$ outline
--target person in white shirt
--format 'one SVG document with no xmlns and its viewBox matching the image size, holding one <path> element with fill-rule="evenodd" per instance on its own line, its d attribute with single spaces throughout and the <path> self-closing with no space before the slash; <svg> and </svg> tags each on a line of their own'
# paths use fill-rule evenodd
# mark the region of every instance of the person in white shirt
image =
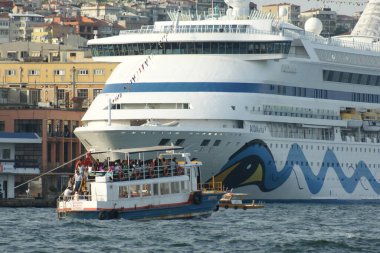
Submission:
<svg viewBox="0 0 380 253">
<path fill-rule="evenodd" d="M 75 186 L 74 191 L 76 192 L 80 190 L 80 188 L 82 180 L 82 176 L 77 169 L 75 176 Z"/>
</svg>

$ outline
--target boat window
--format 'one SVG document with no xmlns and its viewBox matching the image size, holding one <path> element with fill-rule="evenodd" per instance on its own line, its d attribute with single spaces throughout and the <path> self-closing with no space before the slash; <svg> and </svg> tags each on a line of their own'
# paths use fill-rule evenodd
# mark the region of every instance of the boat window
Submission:
<svg viewBox="0 0 380 253">
<path fill-rule="evenodd" d="M 156 183 L 157 184 L 153 184 L 153 195 L 159 195 L 158 184 Z"/>
<path fill-rule="evenodd" d="M 143 197 L 148 196 L 152 196 L 151 186 L 150 184 L 147 184 L 143 185 L 142 195 Z"/>
<path fill-rule="evenodd" d="M 169 187 L 169 183 L 161 183 L 160 186 L 160 194 L 162 195 L 169 194 L 170 192 Z"/>
<path fill-rule="evenodd" d="M 128 198 L 128 186 L 120 186 L 119 189 L 119 198 Z"/>
<path fill-rule="evenodd" d="M 140 195 L 140 185 L 133 185 L 129 186 L 129 188 L 131 197 L 139 197 Z"/>
<path fill-rule="evenodd" d="M 180 193 L 179 182 L 171 182 L 171 194 L 173 194 Z"/>
<path fill-rule="evenodd" d="M 181 181 L 180 185 L 181 183 L 181 192 L 186 192 L 187 188 L 187 183 L 186 185 L 185 181 Z"/>
</svg>

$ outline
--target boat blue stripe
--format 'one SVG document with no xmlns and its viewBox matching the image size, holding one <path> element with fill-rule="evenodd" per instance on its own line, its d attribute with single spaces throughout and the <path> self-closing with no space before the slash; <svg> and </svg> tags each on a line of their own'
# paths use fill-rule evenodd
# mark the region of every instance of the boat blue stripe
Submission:
<svg viewBox="0 0 380 253">
<path fill-rule="evenodd" d="M 361 93 L 355 93 L 342 91 L 326 90 L 288 86 L 276 85 L 260 83 L 232 83 L 228 82 L 224 83 L 204 82 L 173 82 L 171 83 L 133 83 L 135 84 L 123 83 L 107 84 L 104 88 L 103 93 L 110 93 L 135 92 L 222 92 L 245 93 L 255 93 L 279 95 L 325 99 L 362 102 L 373 103 L 380 103 L 380 95 Z"/>
</svg>

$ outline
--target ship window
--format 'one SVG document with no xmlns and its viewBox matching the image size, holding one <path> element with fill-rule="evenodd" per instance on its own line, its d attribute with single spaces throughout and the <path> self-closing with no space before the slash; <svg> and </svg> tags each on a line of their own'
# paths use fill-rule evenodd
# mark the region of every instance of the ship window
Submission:
<svg viewBox="0 0 380 253">
<path fill-rule="evenodd" d="M 162 138 L 158 145 L 161 146 L 167 145 L 170 140 L 171 139 L 168 139 L 164 138 L 163 140 Z"/>
<path fill-rule="evenodd" d="M 367 81 L 368 75 L 364 75 L 363 73 L 361 80 L 360 78 L 360 84 L 366 85 L 367 83 Z"/>
<path fill-rule="evenodd" d="M 180 193 L 179 182 L 171 182 L 171 194 L 173 194 Z"/>
<path fill-rule="evenodd" d="M 221 142 L 221 140 L 215 140 L 214 144 L 212 145 L 215 146 L 219 146 Z"/>
<path fill-rule="evenodd" d="M 350 81 L 354 84 L 356 84 L 360 83 L 359 78 L 360 80 L 360 74 L 354 73 L 353 73 L 352 77 L 352 81 Z"/>
<path fill-rule="evenodd" d="M 202 141 L 201 146 L 208 146 L 210 142 L 210 140 L 208 139 L 206 139 Z"/>
<path fill-rule="evenodd" d="M 179 139 L 175 142 L 175 146 L 182 146 L 185 140 L 186 139 Z"/>
<path fill-rule="evenodd" d="M 169 192 L 169 183 L 161 183 L 160 186 L 160 194 L 162 195 L 169 194 L 170 190 Z"/>
</svg>

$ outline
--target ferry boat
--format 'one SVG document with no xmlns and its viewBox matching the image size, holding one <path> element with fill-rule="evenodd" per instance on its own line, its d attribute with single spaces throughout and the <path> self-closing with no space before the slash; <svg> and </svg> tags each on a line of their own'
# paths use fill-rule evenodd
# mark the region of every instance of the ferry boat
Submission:
<svg viewBox="0 0 380 253">
<path fill-rule="evenodd" d="M 190 161 L 190 154 L 175 152 L 181 147 L 149 147 L 131 149 L 115 150 L 106 154 L 117 152 L 124 155 L 125 160 L 111 163 L 107 160 L 104 164 L 107 169 L 89 162 L 83 170 L 79 186 L 73 189 L 68 188 L 57 200 L 57 212 L 59 218 L 103 219 L 117 219 L 121 218 L 131 220 L 174 219 L 201 217 L 209 217 L 216 208 L 219 200 L 224 193 L 221 184 L 216 182 L 211 185 L 199 184 L 201 161 Z M 157 157 L 155 161 L 148 164 L 144 163 L 144 156 L 153 152 Z M 134 154 L 138 154 L 137 158 L 143 158 L 138 160 L 132 160 Z M 98 170 L 93 171 L 94 165 Z M 92 169 L 88 173 L 88 168 Z"/>
<path fill-rule="evenodd" d="M 269 201 L 332 201 L 365 200 L 378 201 L 380 197 L 380 133 L 376 122 L 365 120 L 364 112 L 380 112 L 380 53 L 378 19 L 380 0 L 370 0 L 351 35 L 327 38 L 318 35 L 322 28 L 320 21 L 312 18 L 305 30 L 275 18 L 269 14 L 256 11 L 249 13 L 249 0 L 227 0 L 230 9 L 225 13 L 213 13 L 209 16 L 192 16 L 181 12 L 171 13 L 172 21 L 157 22 L 152 26 L 145 26 L 138 30 L 125 31 L 118 36 L 91 40 L 88 44 L 92 51 L 94 61 L 120 62 L 109 78 L 102 93 L 97 96 L 82 119 L 82 126 L 76 129 L 75 133 L 88 150 L 106 147 L 110 149 L 172 144 L 182 146 L 206 165 L 204 180 L 210 182 L 212 175 L 230 189 L 249 194 L 248 198 Z"/>
</svg>

